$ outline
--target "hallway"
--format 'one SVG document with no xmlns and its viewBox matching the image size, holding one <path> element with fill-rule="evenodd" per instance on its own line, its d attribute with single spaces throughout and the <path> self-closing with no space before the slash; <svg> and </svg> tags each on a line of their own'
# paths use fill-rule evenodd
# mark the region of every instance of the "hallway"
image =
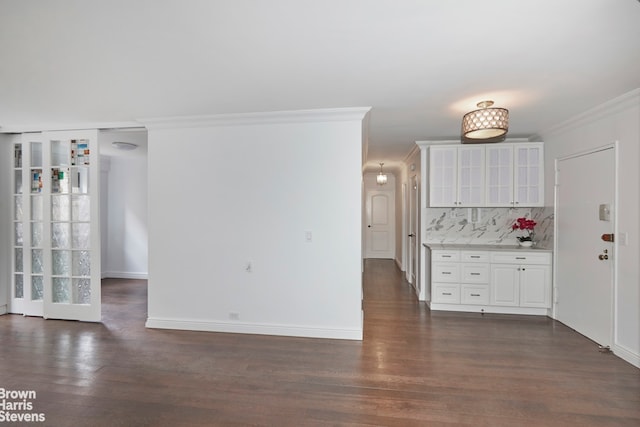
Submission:
<svg viewBox="0 0 640 427">
<path fill-rule="evenodd" d="M 113 279 L 103 280 L 103 324 L 95 324 L 27 318 L 16 315 L 0 316 L 0 387 L 10 390 L 34 390 L 33 411 L 46 414 L 45 425 L 62 426 L 386 426 L 464 425 L 519 426 L 637 426 L 640 422 L 640 371 L 610 354 L 599 353 L 592 342 L 549 318 L 430 312 L 415 296 L 392 260 L 366 260 L 364 282 L 364 342 L 146 329 L 143 322 L 146 317 L 146 281 Z"/>
</svg>

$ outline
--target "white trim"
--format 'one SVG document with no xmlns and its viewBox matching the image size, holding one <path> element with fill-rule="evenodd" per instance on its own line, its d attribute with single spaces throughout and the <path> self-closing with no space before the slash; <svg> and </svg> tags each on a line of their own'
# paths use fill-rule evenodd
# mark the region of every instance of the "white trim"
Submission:
<svg viewBox="0 0 640 427">
<path fill-rule="evenodd" d="M 286 325 L 249 323 L 239 322 L 229 322 L 209 320 L 158 318 L 149 317 L 144 325 L 148 328 L 169 329 L 214 332 L 269 335 L 301 337 L 354 340 L 363 340 L 363 335 L 362 329 L 344 329 L 305 327 Z"/>
<path fill-rule="evenodd" d="M 636 106 L 640 103 L 640 87 L 622 95 L 565 121 L 546 130 L 540 133 L 546 136 L 563 132 L 575 129 L 591 123 L 592 122 L 618 113 L 631 107 Z"/>
<path fill-rule="evenodd" d="M 285 123 L 333 122 L 338 121 L 362 121 L 372 107 L 354 107 L 352 108 L 343 108 L 289 111 L 266 112 L 227 114 L 172 117 L 156 118 L 145 118 L 137 120 L 149 129 L 164 129 L 210 127 L 259 125 Z"/>
<path fill-rule="evenodd" d="M 135 121 L 128 121 L 126 122 L 101 122 L 85 123 L 49 124 L 44 123 L 28 125 L 14 125 L 2 126 L 0 129 L 0 133 L 27 133 L 36 132 L 59 131 L 88 130 L 145 130 L 143 125 Z"/>
<path fill-rule="evenodd" d="M 613 353 L 617 356 L 638 368 L 640 368 L 640 355 L 636 354 L 631 350 L 619 344 L 614 344 L 612 348 Z"/>
<path fill-rule="evenodd" d="M 106 271 L 101 273 L 101 278 L 104 279 L 110 278 L 127 279 L 141 279 L 148 280 L 148 272 L 136 272 L 114 271 Z"/>
<path fill-rule="evenodd" d="M 484 143 L 480 141 L 476 143 L 468 144 L 463 144 L 461 139 L 453 140 L 434 140 L 414 141 L 420 148 L 424 148 L 428 147 L 432 145 L 466 145 L 464 146 L 481 144 L 490 145 L 506 143 L 522 143 L 541 142 L 537 136 L 533 136 L 529 138 L 508 138 L 500 142 Z"/>
<path fill-rule="evenodd" d="M 486 313 L 497 314 L 509 314 L 528 315 L 549 316 L 551 309 L 543 308 L 515 307 L 509 307 L 485 305 L 475 305 L 436 303 L 429 301 L 426 303 L 430 309 L 434 311 L 448 311 L 469 312 L 473 312 L 482 314 Z"/>
<path fill-rule="evenodd" d="M 5 304 L 0 306 L 0 315 L 3 315 L 8 313 L 8 306 Z"/>
</svg>

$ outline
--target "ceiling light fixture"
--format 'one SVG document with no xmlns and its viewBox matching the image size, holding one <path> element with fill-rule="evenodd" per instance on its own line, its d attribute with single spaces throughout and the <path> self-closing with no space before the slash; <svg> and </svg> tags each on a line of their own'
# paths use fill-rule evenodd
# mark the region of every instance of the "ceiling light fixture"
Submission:
<svg viewBox="0 0 640 427">
<path fill-rule="evenodd" d="M 462 134 L 464 138 L 471 140 L 481 140 L 494 139 L 502 137 L 507 133 L 509 125 L 509 113 L 507 109 L 501 108 L 490 108 L 495 102 L 488 100 L 476 104 L 480 108 L 464 115 L 462 122 Z"/>
<path fill-rule="evenodd" d="M 385 185 L 387 182 L 387 175 L 383 173 L 383 167 L 384 163 L 380 163 L 380 172 L 377 176 L 376 180 L 378 185 Z"/>
<path fill-rule="evenodd" d="M 120 150 L 130 151 L 135 149 L 139 146 L 138 145 L 134 143 L 118 141 L 114 141 L 113 143 L 112 141 L 112 146 Z"/>
</svg>

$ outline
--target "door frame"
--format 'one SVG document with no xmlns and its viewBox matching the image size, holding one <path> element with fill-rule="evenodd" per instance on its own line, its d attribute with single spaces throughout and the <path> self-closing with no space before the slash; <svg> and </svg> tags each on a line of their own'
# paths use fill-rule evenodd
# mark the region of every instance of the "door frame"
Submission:
<svg viewBox="0 0 640 427">
<path fill-rule="evenodd" d="M 554 160 L 554 218 L 557 218 L 558 210 L 558 180 L 559 162 L 589 155 L 612 149 L 613 151 L 613 178 L 614 182 L 613 207 L 613 214 L 611 217 L 613 224 L 613 232 L 615 237 L 619 236 L 618 225 L 619 189 L 619 143 L 617 140 L 612 143 L 559 157 Z M 618 328 L 617 314 L 618 304 L 618 262 L 619 240 L 614 237 L 613 247 L 611 301 L 611 323 L 610 327 L 611 341 L 611 348 L 614 349 L 616 342 L 616 335 Z M 553 269 L 553 296 L 552 317 L 557 320 L 557 295 L 559 290 L 557 279 L 557 268 L 558 262 L 557 258 L 558 240 L 558 223 L 554 219 L 554 241 L 553 262 L 555 267 Z"/>
</svg>

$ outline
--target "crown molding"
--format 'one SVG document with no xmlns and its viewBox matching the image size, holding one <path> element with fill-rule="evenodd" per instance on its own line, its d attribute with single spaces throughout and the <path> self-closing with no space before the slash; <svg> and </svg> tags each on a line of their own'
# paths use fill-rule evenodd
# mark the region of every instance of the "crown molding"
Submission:
<svg viewBox="0 0 640 427">
<path fill-rule="evenodd" d="M 599 105 L 556 125 L 551 127 L 539 134 L 544 136 L 565 132 L 577 128 L 620 112 L 635 106 L 640 106 L 640 87 Z"/>
<path fill-rule="evenodd" d="M 209 115 L 150 118 L 144 118 L 136 120 L 149 129 L 192 128 L 205 127 L 236 126 L 295 123 L 350 121 L 362 121 L 372 107 L 354 107 L 347 108 L 303 110 L 268 112 Z"/>
</svg>

